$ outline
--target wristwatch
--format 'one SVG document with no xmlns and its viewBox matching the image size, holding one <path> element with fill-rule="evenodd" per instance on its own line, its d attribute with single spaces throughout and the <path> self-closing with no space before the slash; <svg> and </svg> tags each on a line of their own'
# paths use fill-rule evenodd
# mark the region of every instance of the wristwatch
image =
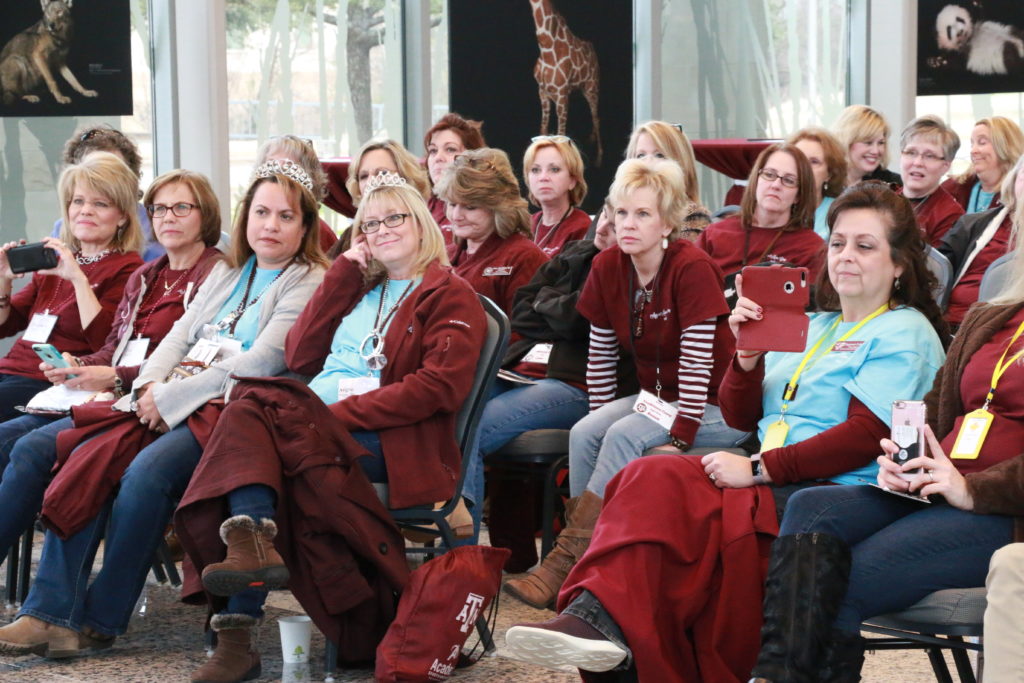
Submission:
<svg viewBox="0 0 1024 683">
<path fill-rule="evenodd" d="M 755 454 L 750 457 L 751 469 L 752 474 L 755 485 L 760 485 L 766 483 L 762 474 L 761 454 Z"/>
<path fill-rule="evenodd" d="M 685 442 L 675 437 L 671 437 L 671 445 L 679 450 L 684 452 L 688 450 L 690 446 Z"/>
</svg>

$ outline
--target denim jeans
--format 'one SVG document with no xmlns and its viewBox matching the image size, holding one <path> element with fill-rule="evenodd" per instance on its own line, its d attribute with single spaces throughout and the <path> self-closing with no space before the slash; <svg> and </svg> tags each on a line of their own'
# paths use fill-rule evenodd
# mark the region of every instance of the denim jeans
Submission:
<svg viewBox="0 0 1024 683">
<path fill-rule="evenodd" d="M 626 658 L 614 670 L 624 670 L 632 667 L 632 653 L 625 641 L 625 637 L 620 628 L 598 599 L 590 591 L 584 590 L 561 612 L 579 618 L 597 630 L 608 640 L 627 652 Z"/>
<path fill-rule="evenodd" d="M 56 439 L 59 432 L 73 426 L 71 418 L 56 419 L 32 415 L 26 415 L 0 424 L 0 462 L 4 467 L 0 487 L 0 553 L 4 553 L 32 523 L 41 508 L 44 493 L 52 478 L 51 471 L 56 461 Z"/>
<path fill-rule="evenodd" d="M 201 447 L 185 424 L 181 424 L 139 452 L 121 478 L 119 491 L 85 527 L 65 540 L 47 531 L 35 582 L 20 612 L 53 624 L 78 630 L 87 625 L 105 636 L 124 633 L 152 562 L 153 556 L 176 504 L 183 494 L 201 455 Z M 106 535 L 103 566 L 90 586 L 89 579 L 94 557 L 106 527 Z"/>
<path fill-rule="evenodd" d="M 649 417 L 633 411 L 636 395 L 610 402 L 579 421 L 570 433 L 569 473 L 570 493 L 574 498 L 587 490 L 603 498 L 606 485 L 621 469 L 634 460 L 641 457 L 646 449 L 667 444 L 670 440 L 669 432 Z M 732 447 L 744 441 L 748 435 L 725 424 L 718 406 L 707 404 L 702 422 L 694 441 L 693 447 Z"/>
<path fill-rule="evenodd" d="M 456 543 L 456 545 L 476 545 L 479 532 L 484 492 L 483 456 L 498 450 L 523 433 L 539 429 L 569 429 L 588 413 L 587 392 L 559 380 L 547 378 L 537 380 L 534 385 L 522 385 L 500 379 L 496 381 L 490 397 L 483 410 L 477 432 L 477 443 L 469 451 L 465 465 L 467 469 L 463 486 L 463 496 L 467 499 L 474 524 L 474 533 L 472 537 Z"/>
<path fill-rule="evenodd" d="M 52 386 L 50 382 L 11 374 L 0 373 L 0 423 L 22 416 L 22 412 L 15 410 L 15 406 L 23 406 L 38 393 Z"/>
<path fill-rule="evenodd" d="M 815 532 L 830 534 L 846 542 L 852 550 L 852 565 L 848 590 L 835 623 L 836 628 L 856 635 L 863 620 L 909 607 L 932 592 L 943 589 L 984 586 L 992 553 L 1013 539 L 1013 519 L 1005 516 L 976 514 L 957 509 L 945 503 L 927 504 L 906 500 L 867 485 L 811 487 L 794 494 L 789 501 L 779 535 Z"/>
</svg>

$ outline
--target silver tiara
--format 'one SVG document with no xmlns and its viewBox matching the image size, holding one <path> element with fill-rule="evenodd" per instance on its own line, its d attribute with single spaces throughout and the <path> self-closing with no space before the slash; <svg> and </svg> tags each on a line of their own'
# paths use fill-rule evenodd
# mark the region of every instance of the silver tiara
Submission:
<svg viewBox="0 0 1024 683">
<path fill-rule="evenodd" d="M 307 172 L 299 165 L 289 160 L 284 160 L 272 159 L 258 166 L 254 174 L 254 179 L 259 178 L 267 178 L 273 175 L 283 175 L 290 178 L 304 187 L 312 193 L 313 191 L 313 181 Z"/>
<path fill-rule="evenodd" d="M 367 185 L 366 194 L 378 189 L 385 187 L 403 187 L 407 185 L 407 180 L 403 177 L 396 173 L 385 171 L 370 178 Z"/>
</svg>

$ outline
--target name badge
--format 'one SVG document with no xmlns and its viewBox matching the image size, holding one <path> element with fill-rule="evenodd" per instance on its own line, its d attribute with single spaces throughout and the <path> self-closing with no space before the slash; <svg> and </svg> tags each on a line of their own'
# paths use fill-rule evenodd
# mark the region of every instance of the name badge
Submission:
<svg viewBox="0 0 1024 683">
<path fill-rule="evenodd" d="M 355 378 L 343 378 L 339 380 L 338 389 L 338 402 L 349 397 L 363 394 L 380 388 L 380 379 L 376 377 L 357 377 Z"/>
<path fill-rule="evenodd" d="M 855 352 L 863 343 L 863 341 L 854 341 L 849 340 L 837 342 L 833 345 L 832 350 L 834 352 Z"/>
<path fill-rule="evenodd" d="M 220 337 L 220 353 L 216 360 L 224 360 L 233 357 L 242 353 L 243 349 L 241 340 L 225 337 Z"/>
<path fill-rule="evenodd" d="M 652 420 L 668 431 L 670 431 L 676 418 L 677 411 L 675 407 L 670 403 L 661 399 L 654 394 L 645 390 L 641 390 L 633 407 L 634 412 L 644 415 Z"/>
<path fill-rule="evenodd" d="M 993 414 L 983 409 L 979 409 L 970 412 L 965 416 L 949 457 L 953 459 L 975 459 L 979 457 L 981 448 L 993 421 Z"/>
<path fill-rule="evenodd" d="M 125 348 L 123 353 L 117 364 L 121 366 L 132 367 L 142 365 L 146 357 L 150 340 L 150 338 L 142 337 L 130 340 Z"/>
<path fill-rule="evenodd" d="M 484 277 L 507 276 L 512 274 L 513 267 L 509 266 L 503 266 L 501 267 L 489 267 L 484 269 L 483 274 Z"/>
<path fill-rule="evenodd" d="M 539 343 L 534 345 L 531 349 L 523 358 L 523 362 L 542 364 L 547 366 L 554 345 L 550 343 Z"/>
<path fill-rule="evenodd" d="M 23 336 L 23 340 L 32 343 L 46 343 L 56 324 L 57 320 L 57 316 L 47 313 L 36 313 L 32 317 L 26 330 Z"/>
<path fill-rule="evenodd" d="M 788 433 L 789 425 L 780 419 L 770 424 L 765 432 L 765 436 L 761 443 L 761 453 L 770 450 L 782 447 L 785 443 Z"/>
<path fill-rule="evenodd" d="M 194 345 L 187 354 L 187 358 L 207 365 L 212 364 L 217 357 L 221 347 L 219 342 L 211 339 L 201 338 Z"/>
</svg>

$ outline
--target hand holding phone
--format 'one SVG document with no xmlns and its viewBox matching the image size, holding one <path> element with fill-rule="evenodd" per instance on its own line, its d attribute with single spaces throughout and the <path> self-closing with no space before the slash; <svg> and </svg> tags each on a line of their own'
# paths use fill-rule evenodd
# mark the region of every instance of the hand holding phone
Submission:
<svg viewBox="0 0 1024 683">
<path fill-rule="evenodd" d="M 893 402 L 892 413 L 891 441 L 898 447 L 890 456 L 896 464 L 902 466 L 917 457 L 927 455 L 926 448 L 924 430 L 926 423 L 926 408 L 923 401 L 916 400 L 904 401 L 898 400 Z M 901 471 L 899 477 L 909 481 L 921 472 L 921 467 L 906 471 Z"/>
<path fill-rule="evenodd" d="M 37 242 L 29 244 L 24 244 L 6 249 L 6 257 L 12 274 L 19 274 L 54 268 L 58 265 L 59 261 L 57 252 L 42 242 Z"/>
<path fill-rule="evenodd" d="M 56 368 L 68 368 L 73 367 L 53 345 L 46 343 L 37 343 L 32 345 L 33 349 L 43 362 L 48 364 Z M 65 377 L 72 380 L 76 375 L 69 375 Z"/>
<path fill-rule="evenodd" d="M 748 266 L 742 270 L 742 284 L 744 292 L 756 299 L 757 305 L 761 310 L 761 318 L 749 319 L 738 326 L 736 334 L 736 346 L 737 350 L 801 352 L 806 348 L 809 319 L 805 312 L 809 299 L 808 269 L 802 267 L 796 268 L 779 265 L 766 266 Z"/>
</svg>

